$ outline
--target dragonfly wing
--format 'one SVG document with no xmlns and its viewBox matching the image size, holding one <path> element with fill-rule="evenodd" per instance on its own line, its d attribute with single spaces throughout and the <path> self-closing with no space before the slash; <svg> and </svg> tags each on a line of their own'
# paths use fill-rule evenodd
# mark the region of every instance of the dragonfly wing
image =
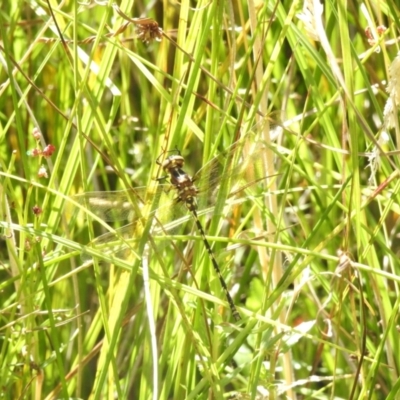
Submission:
<svg viewBox="0 0 400 400">
<path fill-rule="evenodd" d="M 250 132 L 241 139 L 228 148 L 227 150 L 211 160 L 200 170 L 194 176 L 195 183 L 199 191 L 199 208 L 205 208 L 211 205 L 216 205 L 217 197 L 223 201 L 232 196 L 236 196 L 247 187 L 253 184 L 261 183 L 266 177 L 263 166 L 264 164 L 264 157 L 267 147 L 266 143 L 258 138 L 253 132 Z"/>
<path fill-rule="evenodd" d="M 130 239 L 135 231 L 136 221 L 135 223 L 131 223 L 117 230 L 116 233 L 108 232 L 98 237 L 94 240 L 87 244 L 87 247 L 93 248 L 100 252 L 107 257 L 114 257 L 118 258 L 127 259 L 130 253 L 129 248 L 135 246 Z M 81 255 L 81 260 L 85 262 L 92 258 L 90 254 L 84 251 Z"/>
<path fill-rule="evenodd" d="M 94 214 L 103 220 L 108 222 L 121 221 L 133 221 L 135 218 L 135 208 L 132 203 L 132 200 L 136 202 L 136 209 L 141 209 L 146 204 L 151 204 L 152 202 L 159 201 L 160 198 L 170 186 L 168 185 L 158 185 L 155 193 L 150 195 L 147 187 L 139 187 L 134 189 L 130 192 L 126 190 L 103 192 L 87 192 L 73 196 L 73 198 Z"/>
<path fill-rule="evenodd" d="M 104 254 L 110 257 L 128 259 L 142 237 L 143 225 L 142 219 L 135 217 L 132 220 L 133 208 L 126 192 L 89 192 L 81 195 L 82 201 L 86 201 L 86 207 L 98 216 L 107 221 L 127 220 L 129 216 L 130 223 L 118 229 L 114 232 L 108 232 L 91 241 L 87 246 L 92 247 Z M 165 190 L 167 185 L 162 185 L 161 190 L 157 191 L 157 199 L 161 205 L 151 212 L 148 218 L 152 220 L 151 234 L 154 236 L 161 236 L 167 233 L 171 234 L 177 231 L 191 216 L 187 212 L 186 208 L 182 204 L 178 204 L 174 198 L 176 191 L 172 190 L 168 191 Z M 82 261 L 87 261 L 91 259 L 89 252 L 81 254 Z M 186 218 L 178 218 L 185 214 Z"/>
</svg>

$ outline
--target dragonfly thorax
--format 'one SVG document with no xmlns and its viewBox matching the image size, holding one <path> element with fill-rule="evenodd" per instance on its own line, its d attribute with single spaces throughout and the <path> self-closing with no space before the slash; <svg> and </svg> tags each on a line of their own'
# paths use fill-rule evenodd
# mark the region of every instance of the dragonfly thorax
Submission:
<svg viewBox="0 0 400 400">
<path fill-rule="evenodd" d="M 177 201 L 185 204 L 189 211 L 193 211 L 197 209 L 197 197 L 198 191 L 191 176 L 185 172 L 182 168 L 184 164 L 184 160 L 182 156 L 178 155 L 174 155 L 169 157 L 164 161 L 162 165 L 164 170 L 169 176 L 170 182 L 178 192 Z"/>
</svg>

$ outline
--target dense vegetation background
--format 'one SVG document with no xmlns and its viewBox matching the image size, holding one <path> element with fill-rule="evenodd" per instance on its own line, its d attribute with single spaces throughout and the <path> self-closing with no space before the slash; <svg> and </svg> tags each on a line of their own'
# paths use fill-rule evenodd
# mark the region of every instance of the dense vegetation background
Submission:
<svg viewBox="0 0 400 400">
<path fill-rule="evenodd" d="M 3 1 L 0 12 L 0 317 L 0 387 L 2 398 L 231 399 L 398 399 L 400 361 L 398 312 L 399 308 L 399 190 L 397 149 L 400 133 L 397 114 L 399 71 L 397 60 L 400 10 L 396 1 L 325 1 L 323 7 L 316 1 L 163 1 L 81 2 Z M 146 222 L 147 209 L 126 238 L 117 233 L 113 239 L 130 241 L 131 256 L 122 258 L 88 243 L 96 237 L 123 225 L 123 221 L 111 225 L 86 209 L 73 195 L 84 192 L 128 189 L 135 208 L 139 202 L 133 188 L 144 187 L 155 190 L 163 173 L 156 161 L 164 150 L 179 148 L 192 174 L 214 156 L 223 155 L 237 139 L 254 146 L 240 161 L 250 170 L 263 166 L 265 178 L 236 193 L 235 201 L 212 219 L 200 217 L 242 320 L 234 322 L 217 277 L 192 220 L 169 230 L 167 219 L 157 236 Z M 162 207 L 163 199 L 157 197 L 148 207 Z"/>
</svg>

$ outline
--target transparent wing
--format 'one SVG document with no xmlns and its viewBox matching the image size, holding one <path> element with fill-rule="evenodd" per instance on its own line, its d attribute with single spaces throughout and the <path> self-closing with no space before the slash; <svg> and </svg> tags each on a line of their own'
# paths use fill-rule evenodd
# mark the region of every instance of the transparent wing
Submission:
<svg viewBox="0 0 400 400">
<path fill-rule="evenodd" d="M 127 259 L 130 257 L 131 251 L 135 249 L 141 237 L 141 232 L 143 228 L 142 221 L 140 220 L 136 220 L 116 230 L 116 233 L 109 232 L 102 235 L 90 242 L 87 246 L 93 247 L 102 252 L 103 254 L 122 259 Z M 152 220 L 151 234 L 153 238 L 175 233 L 182 225 L 192 218 L 191 214 L 186 213 L 186 215 L 176 220 L 172 218 L 170 222 L 161 223 L 157 216 L 160 211 L 166 212 L 163 207 L 150 214 L 148 218 Z M 89 254 L 82 253 L 81 257 L 82 261 L 86 261 L 92 258 Z M 164 240 L 156 246 L 159 250 L 164 246 L 166 246 L 168 242 Z M 171 206 L 167 208 L 171 210 Z"/>
<path fill-rule="evenodd" d="M 102 252 L 120 258 L 127 258 L 131 248 L 135 248 L 137 242 L 141 237 L 142 222 L 135 212 L 135 206 L 142 211 L 145 204 L 150 206 L 154 201 L 160 205 L 147 217 L 153 220 L 152 235 L 160 235 L 175 228 L 180 224 L 188 220 L 189 216 L 183 219 L 184 221 L 179 222 L 179 217 L 188 214 L 183 204 L 177 204 L 175 199 L 176 195 L 176 190 L 171 189 L 171 185 L 166 185 L 160 184 L 154 194 L 149 195 L 147 187 L 142 187 L 136 188 L 131 192 L 124 190 L 120 191 L 98 192 L 87 192 L 73 196 L 75 200 L 94 214 L 103 220 L 108 222 L 121 221 L 130 221 L 130 223 L 119 229 L 115 233 L 109 232 L 100 236 L 87 245 L 93 247 Z M 84 262 L 92 257 L 83 253 L 81 257 Z M 134 207 L 132 200 L 136 203 Z M 169 224 L 169 220 L 174 222 Z"/>
<path fill-rule="evenodd" d="M 191 218 L 184 204 L 176 202 L 177 192 L 170 184 L 159 184 L 155 192 L 149 195 L 147 187 L 134 188 L 131 192 L 125 191 L 103 192 L 87 192 L 73 197 L 97 216 L 105 221 L 131 221 L 128 225 L 118 229 L 117 234 L 106 233 L 88 244 L 118 257 L 126 257 L 130 247 L 134 247 L 140 235 L 139 220 L 134 210 L 141 209 L 145 206 L 157 201 L 158 206 L 148 217 L 153 219 L 152 236 L 160 235 L 164 232 L 173 233 L 179 225 Z M 264 155 L 267 147 L 263 141 L 258 139 L 254 132 L 249 132 L 240 140 L 231 146 L 225 151 L 211 160 L 193 176 L 194 183 L 198 189 L 198 209 L 197 213 L 199 216 L 211 212 L 215 214 L 219 206 L 218 201 L 224 202 L 229 198 L 235 197 L 246 188 L 255 184 L 261 184 L 266 177 L 263 168 Z M 82 259 L 86 260 L 91 257 L 83 255 Z M 135 207 L 131 202 L 135 200 Z"/>
<path fill-rule="evenodd" d="M 149 193 L 148 187 L 141 187 L 135 188 L 131 191 L 126 190 L 114 191 L 85 192 L 85 193 L 74 195 L 73 198 L 94 214 L 103 220 L 108 222 L 121 221 L 132 221 L 137 218 L 135 210 L 142 210 L 145 205 L 150 205 L 155 202 L 159 203 L 161 198 L 165 201 L 171 202 L 170 197 L 171 185 L 159 185 L 154 193 Z"/>
<path fill-rule="evenodd" d="M 199 190 L 198 201 L 199 209 L 207 207 L 211 205 L 216 205 L 217 200 L 224 201 L 228 198 L 238 194 L 246 188 L 252 185 L 261 185 L 267 177 L 264 171 L 264 157 L 267 149 L 267 145 L 263 140 L 257 139 L 257 135 L 252 132 L 250 132 L 218 156 L 212 159 L 201 169 L 193 177 L 195 184 Z"/>
</svg>

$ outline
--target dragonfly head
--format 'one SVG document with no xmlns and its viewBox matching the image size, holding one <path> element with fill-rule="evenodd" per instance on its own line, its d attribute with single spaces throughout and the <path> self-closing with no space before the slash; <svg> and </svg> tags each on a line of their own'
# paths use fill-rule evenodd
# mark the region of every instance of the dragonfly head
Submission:
<svg viewBox="0 0 400 400">
<path fill-rule="evenodd" d="M 167 157 L 163 163 L 162 164 L 163 170 L 170 174 L 172 170 L 177 169 L 181 169 L 184 165 L 184 158 L 180 155 L 172 155 L 168 157 Z"/>
</svg>

